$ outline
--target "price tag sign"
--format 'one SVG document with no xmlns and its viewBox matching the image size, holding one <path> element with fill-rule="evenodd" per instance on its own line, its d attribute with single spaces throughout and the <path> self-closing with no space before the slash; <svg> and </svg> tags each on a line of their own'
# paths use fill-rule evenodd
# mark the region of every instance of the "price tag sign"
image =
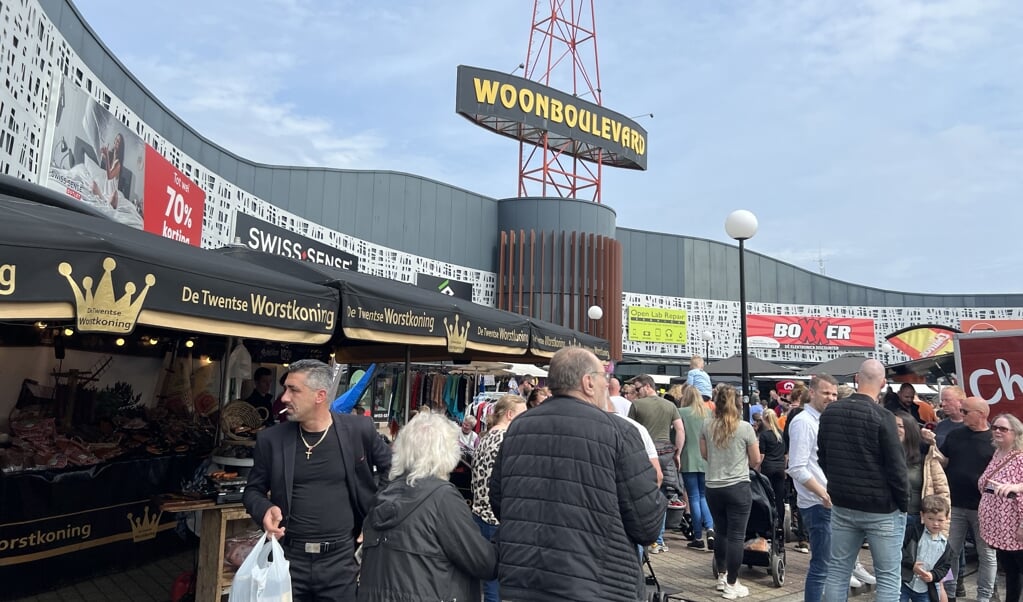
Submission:
<svg viewBox="0 0 1023 602">
<path fill-rule="evenodd" d="M 150 146 L 146 146 L 144 201 L 144 226 L 146 231 L 198 247 L 201 243 L 202 224 L 205 201 L 205 192 Z"/>
</svg>

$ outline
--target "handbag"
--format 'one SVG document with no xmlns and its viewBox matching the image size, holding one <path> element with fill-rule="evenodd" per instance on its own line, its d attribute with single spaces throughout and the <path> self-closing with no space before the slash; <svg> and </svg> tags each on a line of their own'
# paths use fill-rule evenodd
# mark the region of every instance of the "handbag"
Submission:
<svg viewBox="0 0 1023 602">
<path fill-rule="evenodd" d="M 290 563 L 285 557 L 283 548 L 275 537 L 264 534 L 259 540 L 245 559 L 234 577 L 229 597 L 229 602 L 290 602 L 292 598 L 292 590 L 290 574 Z"/>
</svg>

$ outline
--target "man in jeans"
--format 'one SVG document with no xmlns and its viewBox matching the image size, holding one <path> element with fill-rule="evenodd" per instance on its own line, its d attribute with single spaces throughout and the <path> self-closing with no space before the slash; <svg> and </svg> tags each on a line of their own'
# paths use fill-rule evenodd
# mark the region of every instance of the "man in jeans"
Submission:
<svg viewBox="0 0 1023 602">
<path fill-rule="evenodd" d="M 677 409 L 674 404 L 657 395 L 656 385 L 651 376 L 642 374 L 636 376 L 629 382 L 635 386 L 640 397 L 634 400 L 629 410 L 628 417 L 642 424 L 647 430 L 654 442 L 659 456 L 663 475 L 662 490 L 668 499 L 668 508 L 685 508 L 679 496 L 681 489 L 678 476 L 681 452 L 683 448 L 685 436 L 684 426 Z M 650 546 L 649 551 L 653 554 L 669 550 L 664 544 L 662 528 L 662 534 L 654 545 Z M 671 429 L 674 429 L 674 443 L 670 437 Z"/>
<path fill-rule="evenodd" d="M 869 544 L 877 582 L 877 601 L 894 601 L 900 598 L 902 547 L 909 497 L 909 492 L 905 454 L 898 437 L 894 415 L 875 402 L 885 382 L 885 368 L 878 360 L 868 358 L 861 366 L 856 378 L 859 390 L 849 397 L 832 403 L 820 418 L 818 441 L 818 461 L 828 482 L 827 491 L 832 501 L 831 532 L 832 550 L 825 587 L 825 601 L 847 601 L 850 581 L 864 537 Z"/>
<path fill-rule="evenodd" d="M 814 375 L 810 382 L 810 400 L 803 412 L 799 413 L 788 425 L 789 437 L 789 464 L 787 472 L 790 476 L 797 493 L 797 505 L 809 535 L 811 557 L 805 583 L 804 602 L 821 602 L 831 554 L 831 514 L 832 502 L 827 490 L 827 479 L 818 462 L 818 433 L 821 414 L 830 403 L 837 399 L 837 381 L 828 374 Z"/>
<path fill-rule="evenodd" d="M 979 478 L 991 460 L 994 450 L 991 433 L 987 419 L 990 409 L 986 401 L 978 397 L 969 397 L 962 402 L 961 407 L 965 428 L 958 428 L 949 432 L 939 449 L 944 455 L 952 505 L 948 544 L 957 558 L 963 550 L 967 528 L 973 531 L 978 557 L 977 586 L 977 601 L 989 602 L 992 596 L 996 573 L 996 552 L 981 538 L 978 524 L 977 511 L 981 495 L 977 485 Z M 957 599 L 956 579 L 945 583 L 949 599 Z M 958 580 L 964 567 L 953 562 L 953 572 Z M 934 444 L 936 439 L 932 432 L 923 436 L 926 443 Z"/>
</svg>

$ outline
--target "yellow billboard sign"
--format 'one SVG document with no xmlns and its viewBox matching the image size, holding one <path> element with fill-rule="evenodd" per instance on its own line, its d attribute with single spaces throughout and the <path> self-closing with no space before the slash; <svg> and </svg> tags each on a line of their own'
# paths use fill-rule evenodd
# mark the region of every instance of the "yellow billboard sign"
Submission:
<svg viewBox="0 0 1023 602">
<path fill-rule="evenodd" d="M 627 325 L 629 341 L 663 343 L 686 344 L 688 339 L 687 326 L 687 312 L 684 310 L 630 306 L 628 310 L 628 318 Z"/>
</svg>

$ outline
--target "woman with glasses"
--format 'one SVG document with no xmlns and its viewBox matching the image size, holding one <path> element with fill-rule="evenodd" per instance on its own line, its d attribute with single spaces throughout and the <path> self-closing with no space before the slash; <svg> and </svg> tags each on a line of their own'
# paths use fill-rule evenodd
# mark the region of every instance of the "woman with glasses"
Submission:
<svg viewBox="0 0 1023 602">
<path fill-rule="evenodd" d="M 991 427 L 993 443 L 995 450 L 993 457 L 978 481 L 981 497 L 978 509 L 978 520 L 982 538 L 988 545 L 996 550 L 997 562 L 1006 573 L 1006 590 L 1003 602 L 1018 602 L 1020 598 L 1023 569 L 1023 513 L 1020 506 L 1023 492 L 1023 423 L 1013 415 L 1001 414 L 993 420 Z"/>
</svg>

